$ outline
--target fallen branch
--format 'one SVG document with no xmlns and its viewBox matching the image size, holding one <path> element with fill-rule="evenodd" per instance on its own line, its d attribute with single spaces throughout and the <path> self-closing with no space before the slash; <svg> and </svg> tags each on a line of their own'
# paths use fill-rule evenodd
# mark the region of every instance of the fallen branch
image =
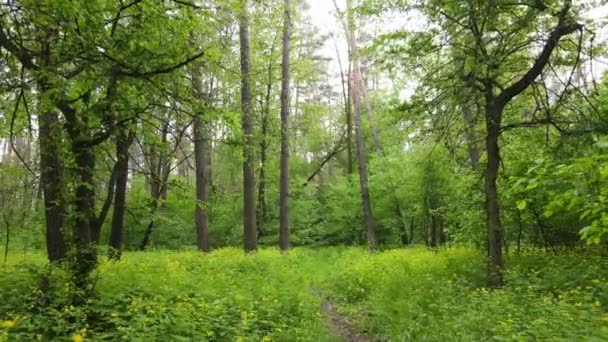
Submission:
<svg viewBox="0 0 608 342">
<path fill-rule="evenodd" d="M 341 137 L 332 151 L 325 156 L 320 164 L 315 170 L 307 179 L 302 185 L 303 187 L 307 186 L 314 177 L 321 172 L 326 163 L 330 160 L 338 153 L 344 150 L 343 145 L 342 147 L 343 143 L 346 133 L 346 131 L 344 131 Z"/>
</svg>

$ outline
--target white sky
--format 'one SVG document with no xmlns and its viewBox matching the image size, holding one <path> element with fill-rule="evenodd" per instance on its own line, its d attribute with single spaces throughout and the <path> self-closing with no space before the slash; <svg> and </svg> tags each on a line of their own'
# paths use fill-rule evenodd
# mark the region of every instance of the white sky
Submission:
<svg viewBox="0 0 608 342">
<path fill-rule="evenodd" d="M 336 78 L 339 77 L 339 68 L 336 53 L 336 43 L 340 52 L 340 57 L 343 63 L 347 63 L 347 48 L 345 40 L 343 36 L 343 30 L 337 18 L 333 0 L 308 0 L 310 7 L 309 14 L 314 25 L 319 28 L 322 34 L 333 34 L 336 40 L 335 43 L 331 38 L 326 41 L 323 49 L 321 52 L 324 56 L 333 59 L 329 66 L 330 70 L 335 70 Z M 341 9 L 345 7 L 345 0 L 336 0 Z M 340 80 L 336 80 L 336 84 L 340 84 Z"/>
<path fill-rule="evenodd" d="M 308 0 L 310 7 L 309 14 L 313 24 L 319 28 L 323 34 L 332 33 L 336 39 L 343 63 L 347 60 L 347 49 L 345 40 L 343 36 L 343 29 L 336 17 L 336 12 L 333 0 Z M 608 42 L 608 3 L 590 11 L 585 15 L 589 18 L 600 22 L 604 22 L 603 28 L 596 32 L 595 42 Z M 387 20 L 371 29 L 386 32 L 407 25 L 411 27 L 423 28 L 424 24 L 420 19 L 412 18 L 406 18 L 402 16 Z M 329 66 L 330 70 L 335 70 L 335 77 L 339 78 L 335 44 L 332 39 L 328 39 L 321 53 L 325 56 L 333 60 Z M 608 61 L 604 59 L 594 63 L 594 73 L 596 78 L 600 77 L 602 72 L 608 70 Z M 338 5 L 341 9 L 345 8 L 346 0 L 336 0 Z M 402 90 L 402 92 L 410 93 L 407 89 Z M 336 78 L 336 85 L 340 81 Z"/>
</svg>

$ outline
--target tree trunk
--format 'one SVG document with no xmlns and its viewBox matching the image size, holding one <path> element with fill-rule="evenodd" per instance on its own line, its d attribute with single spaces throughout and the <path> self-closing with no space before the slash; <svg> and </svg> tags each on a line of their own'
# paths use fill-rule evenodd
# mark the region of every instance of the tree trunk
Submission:
<svg viewBox="0 0 608 342">
<path fill-rule="evenodd" d="M 287 250 L 289 247 L 289 154 L 289 111 L 290 89 L 290 37 L 291 31 L 290 0 L 285 0 L 283 41 L 282 56 L 282 78 L 281 101 L 281 149 L 280 172 L 280 210 L 279 217 L 280 225 L 279 229 L 280 237 L 280 246 L 281 250 Z"/>
<path fill-rule="evenodd" d="M 112 169 L 107 185 L 106 197 L 99 215 L 96 219 L 94 224 L 91 228 L 91 239 L 95 244 L 99 244 L 100 240 L 101 230 L 104 223 L 113 201 L 114 197 L 118 167 L 118 159 Z"/>
<path fill-rule="evenodd" d="M 480 151 L 476 140 L 475 129 L 475 122 L 469 106 L 465 104 L 462 108 L 462 114 L 465 126 L 465 136 L 467 141 L 469 158 L 472 170 L 477 170 L 479 164 L 480 156 Z"/>
<path fill-rule="evenodd" d="M 109 244 L 108 256 L 112 259 L 120 260 L 123 242 L 124 218 L 126 207 L 126 196 L 128 180 L 129 153 L 129 149 L 134 137 L 132 131 L 127 137 L 124 133 L 120 133 L 116 142 L 116 155 L 117 159 L 116 170 L 116 184 L 115 191 L 114 206 Z"/>
<path fill-rule="evenodd" d="M 338 65 L 340 70 L 342 92 L 344 104 L 344 109 L 346 126 L 347 146 L 347 160 L 346 171 L 349 176 L 353 173 L 352 143 L 352 119 L 350 97 L 350 84 L 349 80 L 345 78 L 344 71 L 342 63 L 342 59 L 340 57 L 340 50 L 335 42 L 335 47 Z M 350 79 L 350 62 L 348 71 L 347 69 L 348 76 Z"/>
<path fill-rule="evenodd" d="M 348 80 L 347 84 L 348 106 L 346 112 L 346 119 L 347 129 L 346 133 L 347 147 L 347 171 L 349 176 L 353 174 L 354 169 L 353 152 L 353 139 L 352 135 L 353 129 L 353 117 L 352 98 L 352 86 L 351 82 L 352 74 L 352 67 L 349 61 Z"/>
<path fill-rule="evenodd" d="M 143 252 L 150 242 L 151 237 L 154 230 L 155 220 L 154 216 L 156 212 L 161 206 L 160 200 L 162 193 L 162 188 L 157 190 L 157 192 L 152 194 L 151 209 L 150 215 L 153 216 L 144 232 L 144 235 L 140 243 L 139 250 Z M 161 179 L 159 181 L 162 185 L 162 183 L 166 184 L 168 182 L 169 172 L 164 172 Z"/>
<path fill-rule="evenodd" d="M 275 41 L 274 38 L 269 54 L 269 61 L 267 71 L 267 77 L 266 92 L 264 97 L 260 102 L 261 108 L 261 132 L 262 136 L 260 142 L 260 164 L 258 186 L 258 198 L 256 212 L 256 220 L 258 232 L 258 238 L 264 235 L 264 231 L 267 215 L 266 192 L 266 168 L 268 141 L 269 122 L 270 110 L 270 104 L 272 91 L 273 77 L 273 68 L 274 62 L 271 57 L 273 56 L 275 48 Z"/>
<path fill-rule="evenodd" d="M 178 163 L 176 167 L 177 171 L 177 175 L 189 185 L 189 172 L 188 172 L 191 167 L 191 163 L 188 155 L 191 147 L 190 146 L 187 139 L 180 139 L 180 140 L 176 147 L 176 158 Z M 176 130 L 184 130 L 186 125 L 188 124 L 182 115 L 178 115 L 176 119 Z"/>
<path fill-rule="evenodd" d="M 407 246 L 409 244 L 409 240 L 407 232 L 407 228 L 404 216 L 400 205 L 399 202 L 395 201 L 395 213 L 397 217 L 399 222 L 400 238 L 401 242 L 403 246 Z"/>
<path fill-rule="evenodd" d="M 370 127 L 371 132 L 374 145 L 374 151 L 377 153 L 382 153 L 382 146 L 373 118 L 373 107 L 367 92 L 366 84 L 361 84 L 360 87 L 364 102 L 365 102 L 368 122 Z M 363 75 L 360 75 L 360 80 L 363 80 Z"/>
<path fill-rule="evenodd" d="M 165 117 L 161 127 L 160 133 L 161 141 L 160 146 L 155 146 L 154 144 L 150 144 L 148 153 L 150 180 L 150 197 L 158 199 L 166 200 L 167 192 L 167 185 L 165 179 L 165 174 L 169 172 L 170 166 L 170 161 L 165 150 L 168 138 L 169 130 L 169 118 Z"/>
<path fill-rule="evenodd" d="M 258 197 L 256 213 L 256 217 L 258 233 L 258 237 L 264 236 L 264 227 L 267 215 L 266 198 L 266 161 L 267 157 L 268 119 L 270 108 L 271 83 L 270 79 L 269 82 L 265 99 L 265 104 L 262 109 L 262 121 L 261 123 L 262 135 L 260 143 L 260 164 L 258 186 Z M 269 74 L 271 74 L 271 70 L 269 67 Z"/>
<path fill-rule="evenodd" d="M 63 182 L 63 169 L 59 153 L 60 151 L 58 140 L 61 135 L 57 113 L 52 111 L 44 111 L 38 116 L 39 124 L 39 143 L 41 175 L 41 186 L 44 196 L 44 202 L 46 226 L 46 237 L 47 255 L 50 262 L 54 262 L 59 261 L 65 258 L 67 254 L 67 245 L 62 231 L 66 212 L 65 211 L 64 201 L 61 195 L 61 189 Z"/>
<path fill-rule="evenodd" d="M 41 186 L 44 196 L 44 202 L 46 226 L 46 237 L 47 255 L 50 262 L 55 262 L 66 258 L 67 253 L 67 246 L 64 235 L 63 228 L 66 212 L 64 200 L 61 194 L 63 182 L 63 167 L 60 155 L 61 128 L 57 112 L 46 109 L 42 109 L 38 117 L 39 135 L 39 146 L 41 177 Z M 40 62 L 43 67 L 49 65 L 50 53 L 48 41 L 49 36 L 45 38 L 42 43 L 40 57 Z M 38 85 L 41 94 L 41 98 L 48 89 L 46 78 L 43 73 Z"/>
<path fill-rule="evenodd" d="M 10 223 L 8 217 L 4 215 L 2 215 L 2 217 L 4 221 L 6 229 L 5 239 L 4 252 L 4 263 L 6 263 L 8 258 L 10 239 Z"/>
<path fill-rule="evenodd" d="M 266 180 L 265 176 L 266 160 L 266 143 L 263 142 L 259 144 L 261 149 L 260 154 L 260 164 L 258 186 L 258 197 L 257 201 L 256 214 L 257 236 L 260 237 L 264 236 L 264 228 L 266 220 L 267 215 L 266 198 Z M 263 123 L 262 133 L 264 137 L 267 133 L 267 127 L 263 127 L 267 124 Z M 265 121 L 267 119 L 262 119 Z"/>
<path fill-rule="evenodd" d="M 437 238 L 438 234 L 437 235 L 438 225 L 437 218 L 435 214 L 431 213 L 429 214 L 430 220 L 430 229 L 429 233 L 430 239 L 430 246 L 434 248 L 438 247 L 439 243 Z"/>
<path fill-rule="evenodd" d="M 164 191 L 166 193 L 168 178 L 170 174 L 170 165 L 165 165 L 163 168 L 162 154 L 159 154 L 159 164 L 154 168 L 149 168 L 158 175 L 151 176 L 153 180 L 151 190 L 152 191 L 151 195 L 152 199 L 150 207 L 150 214 L 152 218 L 144 232 L 144 235 L 140 243 L 139 250 L 144 251 L 150 242 L 152 234 L 154 230 L 155 222 L 154 216 L 157 210 L 162 206 L 161 199 Z M 166 140 L 166 135 L 163 141 L 163 147 Z M 154 154 L 151 158 L 155 158 Z M 164 129 L 163 132 L 167 132 Z"/>
<path fill-rule="evenodd" d="M 409 241 L 409 245 L 412 245 L 414 240 L 414 236 L 415 220 L 414 216 L 412 215 L 410 219 L 410 227 Z"/>
<path fill-rule="evenodd" d="M 88 140 L 89 136 L 89 116 L 76 110 L 65 101 L 60 100 L 55 103 L 61 110 L 65 119 L 64 126 L 69 135 L 71 151 L 74 157 L 75 165 L 74 172 L 76 185 L 74 207 L 75 223 L 74 227 L 75 231 L 74 237 L 75 247 L 75 261 L 73 265 L 76 287 L 83 289 L 89 284 L 88 274 L 97 266 L 97 253 L 91 239 L 91 228 L 96 225 L 95 204 L 96 200 L 94 176 L 96 157 L 94 147 Z"/>
<path fill-rule="evenodd" d="M 519 231 L 518 229 L 517 246 L 517 254 L 519 255 L 521 251 L 521 242 L 523 230 L 523 224 L 520 210 L 517 210 L 517 219 L 518 225 Z"/>
<path fill-rule="evenodd" d="M 248 252 L 253 251 L 257 249 L 257 236 L 255 210 L 255 181 L 254 158 L 254 147 L 253 114 L 250 75 L 249 23 L 248 4 L 248 0 L 241 0 L 241 12 L 239 16 L 239 30 L 240 46 L 241 68 L 241 96 L 242 118 L 243 144 L 243 177 L 244 207 L 243 219 L 244 229 L 244 249 Z"/>
<path fill-rule="evenodd" d="M 196 202 L 194 211 L 197 240 L 197 246 L 200 251 L 208 253 L 211 249 L 209 238 L 209 220 L 208 209 L 209 195 L 210 175 L 209 171 L 210 167 L 210 159 L 209 147 L 211 144 L 211 136 L 208 127 L 209 123 L 205 122 L 202 111 L 198 110 L 195 114 L 193 125 L 193 135 L 196 183 Z M 197 101 L 208 102 L 211 97 L 211 88 L 208 94 L 204 94 L 202 70 L 200 64 L 195 64 L 192 68 L 192 74 L 193 96 Z M 208 103 L 202 103 L 202 108 Z"/>
<path fill-rule="evenodd" d="M 209 252 L 210 250 L 207 206 L 208 204 L 209 184 L 207 168 L 208 164 L 208 156 L 207 152 L 208 136 L 206 133 L 206 128 L 200 113 L 195 116 L 194 127 L 194 147 L 196 174 L 196 195 L 195 218 L 197 237 L 197 243 L 198 249 L 204 252 Z"/>
<path fill-rule="evenodd" d="M 486 204 L 487 216 L 488 250 L 489 263 L 488 272 L 488 286 L 493 287 L 502 287 L 503 281 L 502 232 L 497 185 L 497 181 L 500 159 L 500 154 L 498 142 L 501 120 L 502 108 L 495 106 L 490 100 L 486 108 L 486 122 L 487 134 L 486 138 L 487 158 L 487 163 L 485 185 Z"/>
<path fill-rule="evenodd" d="M 95 206 L 94 178 L 95 156 L 93 148 L 85 144 L 78 143 L 76 137 L 72 137 L 72 151 L 74 155 L 76 163 L 77 186 L 75 193 L 75 201 L 74 205 L 76 218 L 75 222 L 76 254 L 76 260 L 74 267 L 76 282 L 79 288 L 87 284 L 87 278 L 90 272 L 95 268 L 97 261 L 96 251 L 92 243 L 91 236 L 91 228 L 96 219 L 94 206 Z"/>
<path fill-rule="evenodd" d="M 353 106 L 355 117 L 355 134 L 358 164 L 359 175 L 364 221 L 367 235 L 368 245 L 371 251 L 377 249 L 376 231 L 373 215 L 371 201 L 368 188 L 367 159 L 365 145 L 365 141 L 362 130 L 361 94 L 361 79 L 355 30 L 353 10 L 351 5 L 351 0 L 347 0 L 348 21 L 349 31 L 348 33 L 352 64 L 351 85 L 351 99 Z"/>
</svg>

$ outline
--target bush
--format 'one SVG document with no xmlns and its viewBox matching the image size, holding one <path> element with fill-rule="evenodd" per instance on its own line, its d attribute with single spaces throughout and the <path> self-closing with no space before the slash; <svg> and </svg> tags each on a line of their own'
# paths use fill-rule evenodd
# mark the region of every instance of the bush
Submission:
<svg viewBox="0 0 608 342">
<path fill-rule="evenodd" d="M 587 340 L 607 338 L 606 315 L 606 284 L 608 280 L 608 270 L 602 257 L 585 254 L 568 253 L 557 257 L 536 251 L 527 255 L 510 258 L 511 268 L 507 275 L 507 286 L 499 290 L 488 290 L 483 287 L 485 272 L 484 258 L 480 253 L 464 249 L 453 249 L 437 252 L 420 249 L 386 251 L 375 255 L 352 253 L 341 261 L 340 270 L 327 284 L 331 296 L 343 304 L 343 310 L 354 319 L 360 330 L 392 341 L 499 340 Z"/>
</svg>

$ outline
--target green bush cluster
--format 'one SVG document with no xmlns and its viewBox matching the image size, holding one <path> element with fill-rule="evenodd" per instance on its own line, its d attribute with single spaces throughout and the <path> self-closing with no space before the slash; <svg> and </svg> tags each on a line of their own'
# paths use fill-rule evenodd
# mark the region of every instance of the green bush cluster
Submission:
<svg viewBox="0 0 608 342">
<path fill-rule="evenodd" d="M 481 253 L 466 249 L 451 249 L 438 252 L 421 249 L 390 250 L 370 256 L 363 252 L 350 253 L 348 257 L 341 259 L 340 271 L 327 284 L 330 295 L 342 305 L 344 313 L 352 317 L 361 331 L 393 341 L 476 341 L 503 340 L 590 341 L 608 339 L 607 291 L 608 275 L 605 257 L 571 252 L 557 256 L 536 251 L 510 258 L 506 286 L 498 291 L 484 288 L 485 269 Z"/>
<path fill-rule="evenodd" d="M 497 291 L 484 288 L 486 273 L 485 256 L 477 250 L 465 248 L 430 250 L 419 247 L 389 250 L 372 254 L 361 248 L 332 247 L 315 249 L 297 248 L 285 254 L 270 248 L 247 255 L 235 248 L 220 249 L 208 254 L 191 251 L 152 250 L 147 252 L 126 252 L 120 262 L 102 261 L 95 273 L 91 295 L 83 297 L 73 285 L 68 273 L 60 268 L 44 266 L 43 255 L 28 255 L 28 264 L 18 261 L 23 256 L 14 255 L 0 269 L 0 341 L 121 341 L 336 341 L 324 317 L 321 301 L 330 300 L 360 333 L 390 341 L 600 341 L 608 338 L 608 272 L 606 256 L 592 250 L 560 250 L 555 254 L 527 248 L 507 259 L 506 287 Z"/>
<path fill-rule="evenodd" d="M 320 300 L 310 288 L 311 257 L 308 252 L 296 250 L 285 255 L 273 250 L 263 250 L 249 256 L 237 249 L 222 249 L 207 255 L 192 251 L 177 252 L 157 251 L 145 253 L 127 253 L 121 262 L 102 262 L 95 275 L 94 296 L 81 305 L 72 305 L 75 290 L 66 274 L 56 267 L 41 275 L 40 266 L 15 265 L 3 268 L 0 277 L 0 322 L 14 322 L 13 326 L 1 330 L 0 340 L 21 341 L 82 339 L 87 340 L 124 341 L 289 341 L 294 339 L 314 341 L 328 334 L 319 310 Z M 45 290 L 41 286 L 41 279 L 49 279 L 53 287 Z"/>
</svg>

